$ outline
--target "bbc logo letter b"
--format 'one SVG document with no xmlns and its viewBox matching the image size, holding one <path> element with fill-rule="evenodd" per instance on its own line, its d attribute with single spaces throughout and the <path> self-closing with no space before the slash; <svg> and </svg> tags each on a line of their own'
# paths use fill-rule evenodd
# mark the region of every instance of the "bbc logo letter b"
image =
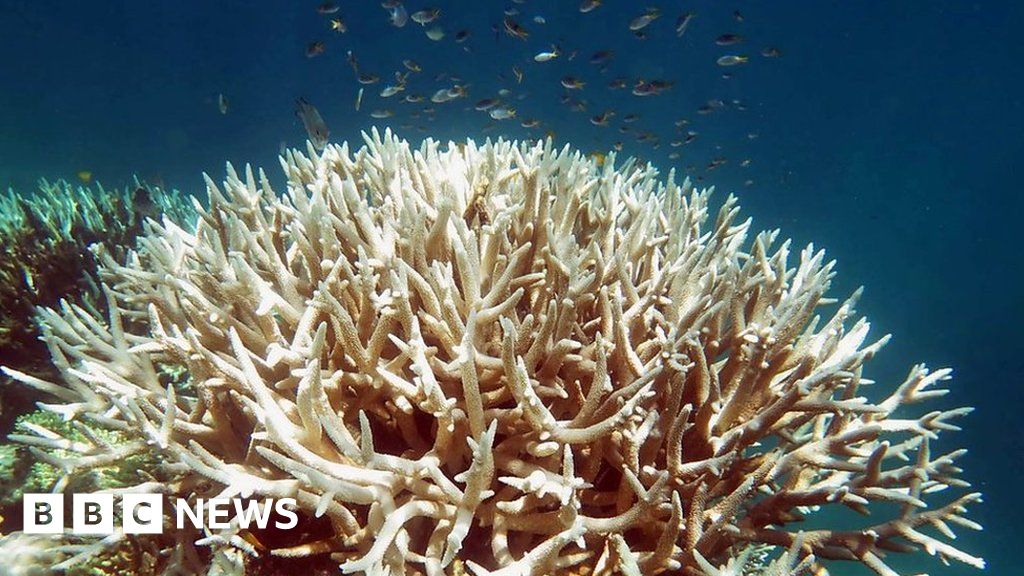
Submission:
<svg viewBox="0 0 1024 576">
<path fill-rule="evenodd" d="M 107 535 L 113 533 L 114 507 L 113 494 L 73 494 L 73 501 L 72 515 L 73 523 L 73 534 L 100 534 Z"/>
<path fill-rule="evenodd" d="M 64 521 L 63 494 L 47 494 L 25 493 L 23 499 L 23 531 L 27 534 L 56 534 L 63 533 L 64 527 Z"/>
</svg>

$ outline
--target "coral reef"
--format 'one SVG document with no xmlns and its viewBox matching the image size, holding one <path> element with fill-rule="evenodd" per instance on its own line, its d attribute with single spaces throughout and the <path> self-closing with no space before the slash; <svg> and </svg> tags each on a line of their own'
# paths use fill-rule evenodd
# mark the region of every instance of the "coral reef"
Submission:
<svg viewBox="0 0 1024 576">
<path fill-rule="evenodd" d="M 933 441 L 969 409 L 933 410 L 914 417 L 914 406 L 946 393 L 936 388 L 951 372 L 917 367 L 877 402 L 861 396 L 864 365 L 886 340 L 867 341 L 868 323 L 853 314 L 856 295 L 840 303 L 826 298 L 834 264 L 809 246 L 795 258 L 776 230 L 753 235 L 730 196 L 712 218 L 708 192 L 659 180 L 653 168 L 610 158 L 601 167 L 578 152 L 544 143 L 439 144 L 428 140 L 417 151 L 395 136 L 373 132 L 355 153 L 345 145 L 283 157 L 288 193 L 278 196 L 262 173 L 229 171 L 223 187 L 207 179 L 210 201 L 192 232 L 165 218 L 124 258 L 99 250 L 108 317 L 75 305 L 41 312 L 45 336 L 62 379 L 48 382 L 5 368 L 9 375 L 60 398 L 45 407 L 67 419 L 118 430 L 126 438 L 115 445 L 88 439 L 54 460 L 68 477 L 134 454 L 157 454 L 176 478 L 161 485 L 184 496 L 295 497 L 307 523 L 326 518 L 328 531 L 281 545 L 236 528 L 209 534 L 199 542 L 211 546 L 220 573 L 240 573 L 239 551 L 256 558 L 330 557 L 345 573 L 441 575 L 463 562 L 474 575 L 609 574 L 824 574 L 844 561 L 859 562 L 883 576 L 893 576 L 886 555 L 921 551 L 980 568 L 984 562 L 950 545 L 951 526 L 981 528 L 963 515 L 979 494 L 967 493 L 956 462 L 963 450 L 933 454 Z M 837 508 L 861 514 L 857 527 L 802 529 L 801 519 Z M 69 447 L 58 432 L 40 428 L 30 441 L 40 449 Z"/>
<path fill-rule="evenodd" d="M 122 190 L 108 190 L 99 185 L 92 189 L 74 186 L 64 181 L 53 183 L 43 180 L 34 194 L 18 194 L 12 191 L 0 196 L 0 364 L 38 375 L 49 373 L 48 353 L 33 318 L 37 306 L 53 307 L 62 299 L 100 311 L 94 297 L 100 294 L 95 280 L 96 264 L 88 248 L 93 243 L 101 242 L 117 250 L 134 245 L 134 239 L 143 232 L 143 220 L 168 214 L 184 224 L 194 216 L 192 206 L 178 193 L 170 193 L 136 182 L 133 187 Z M 0 383 L 0 433 L 9 432 L 15 418 L 26 411 L 38 397 L 27 394 L 23 387 L 13 387 L 6 381 Z"/>
</svg>

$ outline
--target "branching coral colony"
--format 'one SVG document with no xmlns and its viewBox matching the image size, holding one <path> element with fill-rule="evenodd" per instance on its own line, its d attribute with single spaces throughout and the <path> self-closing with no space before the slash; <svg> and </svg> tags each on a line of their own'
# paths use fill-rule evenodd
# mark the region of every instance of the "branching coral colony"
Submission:
<svg viewBox="0 0 1024 576">
<path fill-rule="evenodd" d="M 283 157 L 289 192 L 278 197 L 262 173 L 238 175 L 230 168 L 223 188 L 208 180 L 210 203 L 193 234 L 164 218 L 123 263 L 105 256 L 102 271 L 111 312 L 106 320 L 74 307 L 43 313 L 47 341 L 64 380 L 56 384 L 24 379 L 62 397 L 49 408 L 71 419 L 120 430 L 134 439 L 116 447 L 82 441 L 71 447 L 44 429 L 21 440 L 77 450 L 60 462 L 69 475 L 130 453 L 156 451 L 180 476 L 173 489 L 194 496 L 295 497 L 307 519 L 325 515 L 333 527 L 330 537 L 264 551 L 233 530 L 208 535 L 218 561 L 242 549 L 259 556 L 331 555 L 345 573 L 441 575 L 456 561 L 477 574 L 738 574 L 767 545 L 777 550 L 763 574 L 825 574 L 832 561 L 856 561 L 888 576 L 887 553 L 921 551 L 981 568 L 983 561 L 949 545 L 952 525 L 981 528 L 962 515 L 977 493 L 925 504 L 937 491 L 966 488 L 955 462 L 964 450 L 935 455 L 932 441 L 969 408 L 906 416 L 907 407 L 946 393 L 935 388 L 950 372 L 914 367 L 903 383 L 877 404 L 859 396 L 863 365 L 886 340 L 866 344 L 868 323 L 852 319 L 855 295 L 819 322 L 834 265 L 808 246 L 791 266 L 789 245 L 774 230 L 748 238 L 751 223 L 738 221 L 733 197 L 710 219 L 709 192 L 657 181 L 654 169 L 634 164 L 598 166 L 576 151 L 536 143 L 438 144 L 429 140 L 416 151 L 390 134 L 373 132 L 354 155 L 345 145 Z M 860 529 L 801 529 L 801 518 L 841 507 L 865 514 Z M 170 367 L 188 374 L 187 385 L 173 387 L 160 375 Z"/>
</svg>

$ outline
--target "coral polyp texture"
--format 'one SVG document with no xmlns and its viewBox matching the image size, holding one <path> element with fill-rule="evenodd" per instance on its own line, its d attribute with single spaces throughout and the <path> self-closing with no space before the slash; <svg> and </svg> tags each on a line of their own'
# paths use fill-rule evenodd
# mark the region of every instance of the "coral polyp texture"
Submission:
<svg viewBox="0 0 1024 576">
<path fill-rule="evenodd" d="M 45 428 L 20 440 L 66 450 L 56 461 L 69 476 L 135 453 L 158 453 L 178 477 L 162 487 L 189 496 L 296 497 L 304 522 L 329 521 L 327 532 L 277 548 L 236 529 L 207 534 L 215 559 L 316 556 L 333 559 L 344 573 L 441 575 L 461 566 L 476 574 L 823 574 L 847 560 L 889 576 L 888 554 L 920 551 L 981 568 L 984 561 L 949 545 L 953 526 L 980 528 L 963 514 L 980 495 L 966 492 L 956 461 L 962 450 L 936 454 L 934 440 L 970 409 L 932 410 L 913 416 L 917 404 L 941 395 L 950 371 L 917 367 L 876 401 L 860 396 L 863 366 L 886 341 L 868 339 L 868 322 L 853 315 L 854 297 L 840 303 L 825 298 L 834 266 L 810 246 L 794 254 L 776 231 L 753 234 L 731 196 L 712 214 L 709 192 L 663 180 L 647 165 L 596 163 L 576 151 L 547 143 L 423 144 L 417 149 L 389 133 L 372 132 L 358 151 L 330 144 L 321 154 L 290 151 L 282 158 L 288 190 L 279 196 L 262 173 L 229 171 L 223 186 L 207 180 L 210 199 L 193 233 L 164 218 L 125 260 L 104 256 L 101 274 L 111 314 L 104 319 L 76 306 L 44 313 L 45 336 L 64 379 L 58 383 L 21 378 L 62 398 L 48 408 L 72 419 L 118 430 L 127 440 L 112 446 L 93 440 L 66 444 Z M 853 512 L 841 528 L 803 528 L 803 519 L 843 508 Z"/>
</svg>

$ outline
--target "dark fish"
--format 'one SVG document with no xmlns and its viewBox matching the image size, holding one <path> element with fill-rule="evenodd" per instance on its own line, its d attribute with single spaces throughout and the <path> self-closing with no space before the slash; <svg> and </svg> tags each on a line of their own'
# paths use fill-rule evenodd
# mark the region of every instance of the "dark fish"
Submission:
<svg viewBox="0 0 1024 576">
<path fill-rule="evenodd" d="M 301 120 L 307 132 L 309 138 L 315 149 L 319 150 L 323 150 L 327 143 L 329 135 L 329 129 L 317 109 L 303 98 L 297 99 L 296 113 L 297 117 Z"/>
<path fill-rule="evenodd" d="M 459 31 L 455 34 L 454 39 L 456 43 L 461 43 L 465 41 L 470 37 L 471 33 L 469 30 L 464 29 Z"/>
<path fill-rule="evenodd" d="M 603 113 L 593 117 L 589 121 L 596 126 L 600 126 L 602 127 L 607 126 L 610 118 L 615 114 L 613 110 L 608 110 Z"/>
<path fill-rule="evenodd" d="M 706 166 L 706 170 L 709 171 L 716 169 L 721 166 L 727 163 L 727 159 L 724 157 L 716 157 Z"/>
<path fill-rule="evenodd" d="M 529 37 L 529 32 L 509 16 L 504 18 L 503 23 L 506 33 L 515 38 L 525 40 Z"/>
<path fill-rule="evenodd" d="M 744 21 L 744 17 L 740 11 L 738 10 L 734 10 L 733 15 L 734 19 L 738 22 L 742 22 Z"/>
<path fill-rule="evenodd" d="M 728 34 L 723 34 L 717 37 L 715 41 L 716 45 L 725 46 L 734 45 L 743 42 L 744 38 L 740 35 L 727 33 Z"/>
<path fill-rule="evenodd" d="M 305 52 L 306 56 L 310 58 L 318 56 L 324 53 L 325 49 L 325 44 L 321 41 L 315 41 L 308 44 Z"/>
<path fill-rule="evenodd" d="M 317 13 L 325 15 L 337 13 L 339 11 L 339 7 L 335 3 L 331 2 L 324 2 L 317 7 Z"/>
<path fill-rule="evenodd" d="M 561 85 L 567 89 L 582 89 L 586 83 L 574 77 L 570 76 L 566 76 L 561 79 Z"/>
<path fill-rule="evenodd" d="M 765 47 L 761 52 L 761 56 L 771 58 L 778 57 L 781 55 L 781 51 L 777 48 L 773 47 Z"/>
<path fill-rule="evenodd" d="M 616 78 L 608 82 L 608 89 L 621 89 L 627 87 L 627 80 L 624 78 Z"/>
<path fill-rule="evenodd" d="M 691 21 L 695 17 L 695 13 L 684 13 L 677 18 L 675 25 L 675 30 L 678 37 L 682 37 L 686 31 Z"/>
<path fill-rule="evenodd" d="M 489 98 L 478 101 L 475 105 L 474 108 L 479 111 L 486 111 L 500 103 L 498 99 L 493 98 Z"/>
<path fill-rule="evenodd" d="M 366 85 L 378 83 L 380 79 L 378 75 L 372 74 L 360 74 L 358 78 L 358 83 Z"/>
<path fill-rule="evenodd" d="M 629 123 L 634 122 L 639 119 L 638 115 L 634 113 L 630 113 L 623 117 L 623 122 Z"/>
<path fill-rule="evenodd" d="M 591 64 L 600 65 L 605 63 L 610 60 L 614 56 L 614 52 L 610 50 L 601 50 L 596 52 L 591 56 L 590 61 Z"/>
</svg>

